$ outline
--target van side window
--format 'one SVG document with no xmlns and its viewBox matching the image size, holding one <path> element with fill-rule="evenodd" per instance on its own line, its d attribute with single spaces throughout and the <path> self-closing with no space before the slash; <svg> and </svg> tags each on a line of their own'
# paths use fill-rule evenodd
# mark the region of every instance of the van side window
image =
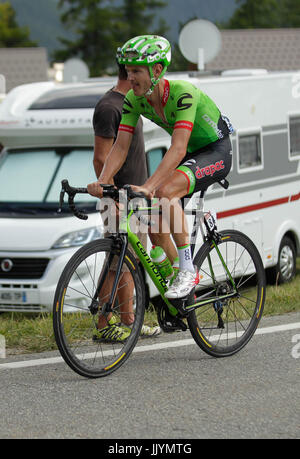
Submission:
<svg viewBox="0 0 300 459">
<path fill-rule="evenodd" d="M 160 147 L 149 150 L 146 154 L 147 162 L 148 173 L 150 177 L 156 170 L 158 166 L 162 160 L 164 155 L 166 152 L 166 148 L 164 147 Z"/>
<path fill-rule="evenodd" d="M 238 154 L 239 162 L 238 166 L 240 171 L 246 171 L 246 169 L 261 168 L 263 165 L 262 158 L 262 154 L 261 137 L 260 133 L 253 133 L 249 134 L 238 134 Z"/>
<path fill-rule="evenodd" d="M 290 148 L 290 156 L 291 158 L 298 157 L 300 156 L 300 115 L 296 115 L 294 116 L 290 116 L 289 121 L 289 128 Z"/>
</svg>

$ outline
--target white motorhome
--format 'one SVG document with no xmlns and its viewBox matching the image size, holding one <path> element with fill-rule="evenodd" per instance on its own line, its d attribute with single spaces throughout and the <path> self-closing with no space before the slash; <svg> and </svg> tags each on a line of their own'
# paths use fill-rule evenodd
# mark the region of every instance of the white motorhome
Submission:
<svg viewBox="0 0 300 459">
<path fill-rule="evenodd" d="M 67 85 L 48 82 L 21 86 L 11 91 L 0 106 L 0 142 L 5 146 L 0 157 L 0 311 L 50 311 L 58 278 L 68 259 L 79 246 L 99 236 L 101 226 L 99 214 L 96 210 L 96 201 L 90 197 L 80 198 L 80 206 L 89 211 L 89 220 L 81 221 L 67 213 L 56 214 L 61 179 L 68 178 L 71 185 L 84 186 L 95 179 L 92 163 L 93 147 L 92 114 L 94 106 L 104 92 L 114 85 L 114 81 L 102 79 L 101 81 Z M 233 166 L 229 177 L 230 187 L 226 191 L 216 184 L 206 195 L 206 208 L 213 208 L 217 211 L 219 229 L 236 228 L 248 234 L 258 247 L 265 266 L 273 277 L 285 282 L 293 276 L 296 258 L 300 250 L 300 73 L 271 74 L 251 71 L 241 75 L 238 71 L 216 76 L 167 75 L 167 78 L 188 79 L 214 99 L 224 115 L 229 117 L 235 129 L 232 139 L 233 149 Z M 160 128 L 144 118 L 144 132 L 149 174 L 153 173 L 170 144 L 170 137 Z M 154 293 L 150 284 L 150 297 Z"/>
</svg>

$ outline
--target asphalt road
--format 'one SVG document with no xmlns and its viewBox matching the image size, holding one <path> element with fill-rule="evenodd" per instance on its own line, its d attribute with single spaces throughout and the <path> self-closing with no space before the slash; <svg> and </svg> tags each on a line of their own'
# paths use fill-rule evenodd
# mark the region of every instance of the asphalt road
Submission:
<svg viewBox="0 0 300 459">
<path fill-rule="evenodd" d="M 263 318 L 260 325 L 260 331 L 240 353 L 228 358 L 214 359 L 202 352 L 192 341 L 189 332 L 161 336 L 148 342 L 157 344 L 169 342 L 170 347 L 132 354 L 128 361 L 116 372 L 109 377 L 93 380 L 83 378 L 76 374 L 63 362 L 48 363 L 44 359 L 58 354 L 38 354 L 0 359 L 0 438 L 56 438 L 147 439 L 177 439 L 270 438 L 300 438 L 300 313 L 270 318 Z M 180 345 L 174 347 L 173 341 Z M 6 366 L 13 362 L 13 367 Z"/>
</svg>

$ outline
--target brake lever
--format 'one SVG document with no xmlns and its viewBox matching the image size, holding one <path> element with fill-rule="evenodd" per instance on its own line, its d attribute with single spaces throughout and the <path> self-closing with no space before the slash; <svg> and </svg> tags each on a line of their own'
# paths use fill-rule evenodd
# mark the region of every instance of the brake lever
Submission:
<svg viewBox="0 0 300 459">
<path fill-rule="evenodd" d="M 147 200 L 146 196 L 141 192 L 136 192 L 133 190 L 132 189 L 130 185 L 124 185 L 123 187 L 126 191 L 129 199 L 140 198 L 145 199 Z"/>
</svg>

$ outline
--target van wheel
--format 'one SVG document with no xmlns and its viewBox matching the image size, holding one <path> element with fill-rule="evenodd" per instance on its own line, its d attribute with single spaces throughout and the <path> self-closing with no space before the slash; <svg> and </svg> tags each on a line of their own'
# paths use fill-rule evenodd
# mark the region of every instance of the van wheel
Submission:
<svg viewBox="0 0 300 459">
<path fill-rule="evenodd" d="M 296 269 L 296 249 L 294 243 L 288 236 L 284 236 L 281 242 L 279 250 L 278 261 L 276 266 L 267 270 L 267 278 L 270 283 L 277 284 L 282 284 L 291 281 L 295 277 Z"/>
</svg>

